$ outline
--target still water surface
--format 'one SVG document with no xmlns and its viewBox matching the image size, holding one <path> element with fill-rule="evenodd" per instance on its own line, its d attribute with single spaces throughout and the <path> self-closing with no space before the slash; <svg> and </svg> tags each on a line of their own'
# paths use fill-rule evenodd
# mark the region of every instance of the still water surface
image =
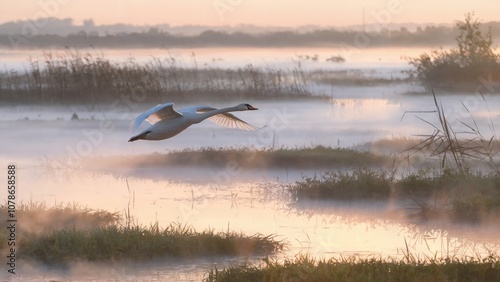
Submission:
<svg viewBox="0 0 500 282">
<path fill-rule="evenodd" d="M 306 254 L 319 258 L 344 257 L 352 255 L 386 257 L 401 257 L 407 246 L 412 253 L 424 257 L 486 255 L 493 251 L 498 252 L 498 227 L 484 227 L 416 225 L 394 217 L 404 205 L 396 201 L 392 203 L 363 203 L 349 204 L 337 202 L 295 204 L 286 190 L 287 185 L 307 175 L 312 176 L 319 171 L 296 171 L 283 169 L 242 171 L 220 181 L 220 168 L 183 167 L 138 169 L 131 171 L 111 167 L 104 171 L 88 171 L 78 166 L 84 158 L 95 156 L 131 155 L 206 147 L 248 147 L 263 148 L 298 147 L 318 145 L 348 147 L 386 138 L 412 137 L 421 134 L 431 134 L 434 128 L 422 119 L 436 125 L 435 105 L 431 96 L 407 94 L 419 87 L 411 84 L 365 87 L 315 86 L 328 96 L 329 100 L 248 101 L 260 111 L 236 113 L 238 117 L 261 128 L 253 133 L 221 128 L 207 121 L 193 127 L 172 139 L 156 142 L 126 142 L 132 134 L 127 129 L 130 120 L 153 105 L 138 105 L 123 113 L 104 105 L 94 108 L 83 106 L 0 106 L 0 130 L 3 134 L 0 144 L 0 164 L 16 163 L 19 176 L 18 195 L 20 201 L 40 201 L 48 204 L 75 203 L 91 208 L 124 213 L 127 209 L 139 224 L 147 225 L 157 222 L 164 227 L 173 222 L 190 225 L 200 231 L 211 228 L 217 231 L 230 230 L 247 234 L 274 234 L 288 243 L 287 249 L 276 257 L 280 259 Z M 108 265 L 76 263 L 67 269 L 56 269 L 29 263 L 21 264 L 19 280 L 76 279 L 92 275 L 97 279 L 162 280 L 199 280 L 215 265 L 221 267 L 246 259 L 258 262 L 259 258 L 204 258 L 185 261 L 160 260 L 131 266 L 118 264 Z M 458 129 L 462 122 L 470 124 L 475 121 L 486 139 L 492 135 L 500 120 L 500 97 L 492 95 L 481 96 L 472 94 L 437 95 L 449 118 Z M 291 58 L 297 55 L 318 53 L 320 58 L 339 54 L 330 50 L 302 50 L 290 52 L 260 51 L 219 52 L 205 49 L 195 51 L 195 57 L 183 50 L 171 50 L 169 56 L 180 56 L 185 64 L 215 64 L 226 67 L 252 63 L 292 66 Z M 368 72 L 374 67 L 381 72 L 396 73 L 407 67 L 397 57 L 405 54 L 375 49 L 353 55 L 343 67 L 362 68 Z M 26 53 L 20 53 L 3 62 L 9 68 L 20 67 L 21 59 Z M 339 68 L 331 63 L 306 61 L 304 67 Z M 116 51 L 112 56 L 118 59 L 124 58 L 130 54 Z M 221 102 L 210 104 L 216 107 L 232 106 Z M 80 120 L 70 120 L 75 112 Z M 193 105 L 179 104 L 179 108 Z M 415 50 L 406 50 L 411 56 Z M 0 195 L 5 199 L 5 190 Z M 136 59 L 146 59 L 147 55 Z"/>
</svg>

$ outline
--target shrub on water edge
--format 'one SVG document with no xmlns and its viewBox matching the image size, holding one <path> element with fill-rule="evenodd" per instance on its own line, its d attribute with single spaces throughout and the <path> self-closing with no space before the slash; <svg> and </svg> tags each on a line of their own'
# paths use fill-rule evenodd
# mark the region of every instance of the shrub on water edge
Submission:
<svg viewBox="0 0 500 282">
<path fill-rule="evenodd" d="M 479 82 L 479 78 L 488 79 L 495 81 L 500 81 L 500 56 L 494 52 L 491 31 L 484 33 L 480 27 L 480 21 L 473 18 L 475 13 L 467 13 L 464 22 L 456 23 L 460 33 L 456 38 L 458 49 L 452 49 L 448 51 L 439 50 L 433 51 L 430 55 L 425 53 L 416 58 L 410 58 L 408 62 L 416 68 L 417 75 L 424 83 L 433 87 L 456 87 L 457 83 L 462 88 L 464 83 L 472 83 L 475 88 Z"/>
</svg>

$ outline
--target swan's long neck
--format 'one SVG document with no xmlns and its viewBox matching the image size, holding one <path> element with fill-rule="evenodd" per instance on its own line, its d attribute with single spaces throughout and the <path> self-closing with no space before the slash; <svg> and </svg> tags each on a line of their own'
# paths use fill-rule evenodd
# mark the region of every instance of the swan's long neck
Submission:
<svg viewBox="0 0 500 282">
<path fill-rule="evenodd" d="M 234 107 L 229 107 L 217 109 L 212 111 L 201 113 L 198 114 L 198 116 L 200 120 L 201 121 L 208 118 L 218 114 L 226 113 L 236 111 L 240 111 L 242 110 L 237 107 L 239 106 L 232 106 Z"/>
</svg>

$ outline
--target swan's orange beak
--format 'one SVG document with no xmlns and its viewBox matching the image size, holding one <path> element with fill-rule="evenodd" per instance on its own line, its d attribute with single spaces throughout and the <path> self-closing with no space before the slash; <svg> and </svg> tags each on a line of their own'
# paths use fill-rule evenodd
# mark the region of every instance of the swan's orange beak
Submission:
<svg viewBox="0 0 500 282">
<path fill-rule="evenodd" d="M 247 106 L 248 110 L 257 110 L 259 109 L 250 105 L 249 105 Z"/>
</svg>

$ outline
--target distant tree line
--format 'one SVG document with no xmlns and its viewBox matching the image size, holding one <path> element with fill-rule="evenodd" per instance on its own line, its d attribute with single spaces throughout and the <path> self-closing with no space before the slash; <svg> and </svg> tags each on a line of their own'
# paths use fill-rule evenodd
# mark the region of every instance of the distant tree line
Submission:
<svg viewBox="0 0 500 282">
<path fill-rule="evenodd" d="M 291 47 L 298 46 L 311 47 L 348 45 L 356 47 L 356 39 L 362 35 L 364 39 L 362 47 L 407 46 L 436 46 L 451 45 L 455 37 L 459 35 L 460 31 L 457 27 L 437 26 L 418 27 L 412 31 L 404 27 L 395 30 L 383 29 L 376 31 L 321 29 L 304 32 L 291 30 L 287 31 L 275 31 L 260 33 L 232 32 L 217 30 L 207 30 L 195 35 L 172 34 L 157 28 L 151 28 L 147 31 L 135 32 L 124 32 L 113 34 L 100 34 L 96 32 L 89 32 L 81 31 L 67 35 L 49 34 L 36 34 L 10 33 L 0 34 L 0 47 L 5 48 L 62 48 L 66 47 L 83 48 L 92 46 L 98 48 L 154 48 L 238 47 Z M 500 22 L 490 24 L 492 38 L 500 38 Z"/>
</svg>

